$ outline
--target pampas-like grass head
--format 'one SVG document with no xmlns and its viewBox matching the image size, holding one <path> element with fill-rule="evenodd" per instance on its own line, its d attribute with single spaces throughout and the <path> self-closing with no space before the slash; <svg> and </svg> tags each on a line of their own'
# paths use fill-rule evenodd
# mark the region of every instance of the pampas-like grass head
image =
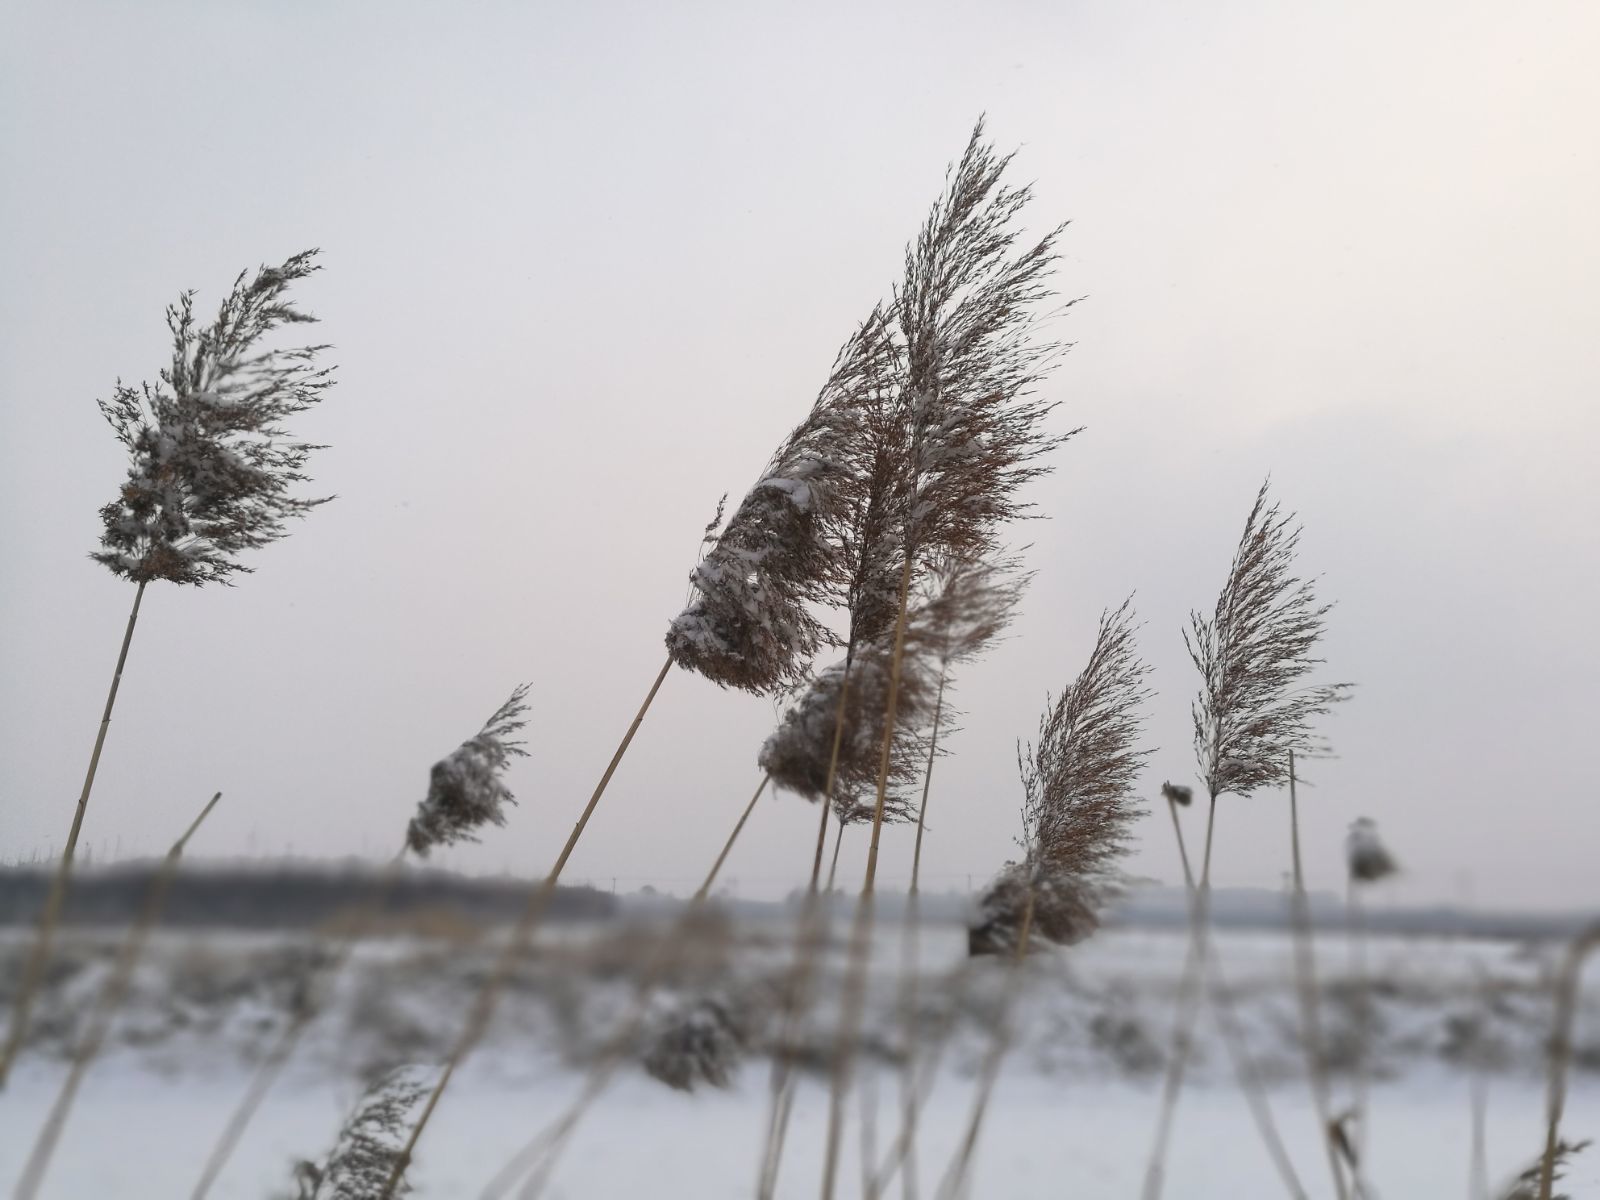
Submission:
<svg viewBox="0 0 1600 1200">
<path fill-rule="evenodd" d="M 777 785 L 815 802 L 828 798 L 840 820 L 852 824 L 864 810 L 869 821 L 874 807 L 864 801 L 876 792 L 893 656 L 892 638 L 880 638 L 857 648 L 852 661 L 832 664 L 799 690 L 779 725 L 762 746 L 757 762 Z M 925 749 L 924 732 L 931 713 L 937 680 L 930 671 L 931 663 L 908 653 L 904 656 L 896 702 L 895 735 L 891 750 L 889 788 L 885 802 L 885 816 L 908 813 L 908 791 L 916 786 Z M 829 767 L 847 669 L 848 685 L 832 797 L 826 795 Z"/>
<path fill-rule="evenodd" d="M 212 325 L 196 328 L 191 291 L 166 311 L 174 341 L 173 360 L 154 383 L 135 388 L 117 384 L 112 400 L 100 402 L 100 409 L 131 456 L 129 472 L 116 500 L 102 508 L 102 549 L 92 556 L 116 574 L 138 583 L 161 579 L 182 584 L 227 583 L 234 574 L 252 570 L 238 561 L 238 554 L 284 537 L 286 522 L 329 500 L 292 497 L 291 486 L 306 479 L 302 468 L 316 446 L 286 440 L 285 419 L 314 406 L 332 384 L 331 369 L 318 366 L 321 345 L 287 349 L 261 349 L 260 341 L 280 326 L 314 321 L 284 298 L 290 285 L 315 271 L 315 250 L 295 255 L 276 268 L 262 267 L 249 282 L 241 272 Z"/>
<path fill-rule="evenodd" d="M 1192 709 L 1195 750 L 1211 799 L 1228 792 L 1240 795 L 1287 782 L 1290 753 L 1305 755 L 1318 749 L 1311 723 L 1348 695 L 1349 684 L 1305 686 L 1302 681 L 1322 660 L 1313 655 L 1332 605 L 1318 603 L 1312 582 L 1292 574 L 1300 528 L 1268 498 L 1268 483 L 1261 485 L 1227 578 L 1211 618 L 1194 613 L 1184 641 L 1204 683 Z"/>
<path fill-rule="evenodd" d="M 998 525 L 1026 512 L 1015 497 L 1018 487 L 1047 470 L 1039 456 L 1072 435 L 1045 435 L 1041 425 L 1055 405 L 1038 401 L 1032 394 L 1048 363 L 1065 347 L 1037 336 L 1038 307 L 1052 296 L 1047 280 L 1056 258 L 1055 243 L 1064 225 L 1019 250 L 1021 212 L 1031 198 L 1031 189 L 1001 183 L 1011 156 L 998 156 L 980 120 L 916 240 L 906 251 L 904 279 L 895 300 L 905 363 L 901 400 L 907 422 L 908 513 L 904 539 L 914 554 L 977 558 L 993 551 Z"/>
<path fill-rule="evenodd" d="M 722 685 L 761 694 L 779 691 L 795 682 L 819 647 L 833 639 L 809 609 L 839 591 L 842 568 L 839 555 L 840 525 L 845 516 L 859 426 L 856 404 L 886 351 L 885 322 L 876 313 L 842 349 L 833 371 L 806 420 L 792 433 L 729 520 L 710 551 L 691 573 L 692 599 L 670 626 L 665 642 L 674 661 Z"/>
<path fill-rule="evenodd" d="M 1132 605 L 1128 603 L 1103 615 L 1088 665 L 1041 719 L 1038 742 L 1019 751 L 1019 765 L 1025 796 L 1023 810 L 1026 856 L 1022 863 L 1008 864 L 984 894 L 977 919 L 969 929 L 970 953 L 1006 953 L 1014 951 L 1031 890 L 1033 902 L 1030 936 L 1066 945 L 1085 939 L 1098 927 L 1100 911 L 1121 887 L 1117 864 L 1126 851 L 1139 808 L 1134 798 L 1134 781 L 1150 751 L 1134 748 L 1142 727 L 1141 706 L 1149 694 L 1143 683 L 1148 669 L 1136 653 Z"/>
<path fill-rule="evenodd" d="M 727 1089 L 746 1051 L 747 1033 L 727 1005 L 715 999 L 702 998 L 676 1010 L 659 1023 L 651 1035 L 642 1059 L 646 1072 L 676 1090 L 692 1091 L 700 1084 Z"/>
<path fill-rule="evenodd" d="M 377 1200 L 386 1194 L 385 1187 L 403 1147 L 412 1109 L 427 1091 L 416 1068 L 402 1066 L 375 1077 L 338 1134 L 334 1146 L 320 1164 L 303 1160 L 295 1169 L 296 1200 Z M 406 1195 L 413 1189 L 402 1179 L 390 1195 Z"/>
<path fill-rule="evenodd" d="M 506 806 L 516 802 L 502 776 L 512 757 L 525 757 L 524 743 L 511 737 L 526 725 L 528 684 L 519 685 L 476 735 L 432 767 L 428 793 L 407 828 L 407 849 L 423 857 L 434 847 L 475 840 L 475 832 L 485 824 L 504 825 Z"/>
</svg>

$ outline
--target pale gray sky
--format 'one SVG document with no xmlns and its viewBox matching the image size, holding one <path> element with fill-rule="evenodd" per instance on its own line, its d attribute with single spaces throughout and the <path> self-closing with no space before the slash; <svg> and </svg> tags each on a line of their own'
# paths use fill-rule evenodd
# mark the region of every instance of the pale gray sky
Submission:
<svg viewBox="0 0 1600 1200">
<path fill-rule="evenodd" d="M 1600 823 L 1589 797 L 1599 651 L 1600 490 L 1594 481 L 1600 328 L 1600 11 L 1587 3 L 1065 3 L 970 5 L 147 3 L 135 5 L 12 2 L 0 16 L 0 649 L 0 858 L 59 847 L 78 790 L 132 590 L 87 559 L 125 462 L 94 406 L 118 378 L 152 377 L 168 355 L 161 308 L 187 286 L 210 308 L 239 269 L 320 245 L 326 270 L 301 292 L 337 349 L 340 384 L 300 431 L 332 446 L 313 461 L 318 486 L 341 497 L 262 553 L 236 590 L 151 588 L 84 835 L 98 854 L 160 851 L 215 788 L 228 793 L 195 853 L 390 853 L 436 759 L 472 733 L 519 679 L 533 682 L 533 719 L 512 825 L 440 861 L 471 869 L 545 870 L 652 678 L 704 524 L 720 492 L 742 493 L 820 385 L 837 344 L 897 275 L 902 250 L 980 111 L 1037 189 L 1037 222 L 1070 218 L 1059 287 L 1086 298 L 1060 326 L 1076 345 L 1047 386 L 1062 426 L 1087 425 L 1031 496 L 1051 519 L 1016 531 L 1038 576 L 1011 638 L 959 682 L 966 725 L 936 776 L 927 853 L 935 887 L 981 880 L 1011 853 L 1019 796 L 1012 746 L 1084 660 L 1098 612 L 1135 589 L 1155 685 L 1150 782 L 1192 775 L 1187 708 L 1195 683 L 1179 635 L 1189 608 L 1211 605 L 1254 490 L 1266 472 L 1307 524 L 1302 561 L 1335 600 L 1327 674 L 1362 685 L 1328 727 L 1342 757 L 1317 766 L 1304 820 L 1312 884 L 1336 886 L 1347 822 L 1373 815 L 1408 869 L 1400 899 L 1592 906 Z M 674 672 L 570 867 L 571 878 L 681 886 L 702 873 L 753 785 L 772 706 Z M 727 870 L 744 894 L 778 894 L 804 876 L 814 810 L 786 795 L 762 806 Z M 1288 859 L 1284 798 L 1224 799 L 1215 872 L 1218 883 L 1276 885 Z M 1134 871 L 1176 881 L 1169 827 L 1160 812 L 1144 824 Z M 886 838 L 884 885 L 904 883 L 911 839 Z"/>
</svg>

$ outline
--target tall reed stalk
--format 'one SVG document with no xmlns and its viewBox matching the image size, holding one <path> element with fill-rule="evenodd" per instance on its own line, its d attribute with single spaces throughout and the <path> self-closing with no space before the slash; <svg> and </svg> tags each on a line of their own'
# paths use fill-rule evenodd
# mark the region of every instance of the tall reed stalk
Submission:
<svg viewBox="0 0 1600 1200">
<path fill-rule="evenodd" d="M 1218 799 L 1227 793 L 1242 796 L 1287 782 L 1289 753 L 1315 745 L 1312 723 L 1346 695 L 1348 684 L 1306 686 L 1302 681 L 1322 661 L 1314 656 L 1330 607 L 1317 601 L 1313 582 L 1293 574 L 1300 532 L 1294 516 L 1268 500 L 1269 483 L 1261 484 L 1211 617 L 1192 612 L 1184 643 L 1203 683 L 1191 709 L 1194 746 L 1208 801 L 1205 844 L 1191 916 L 1189 945 L 1181 979 L 1156 1132 L 1142 1190 L 1144 1200 L 1159 1198 L 1165 1182 L 1165 1156 L 1192 1048 L 1192 1033 L 1208 968 L 1211 863 Z"/>
<path fill-rule="evenodd" d="M 1234 1008 L 1218 955 L 1213 951 L 1209 956 L 1210 968 L 1207 977 L 1208 993 L 1225 1047 L 1233 1064 L 1236 1078 L 1271 1161 L 1293 1200 L 1305 1200 L 1306 1194 L 1278 1131 L 1265 1085 L 1257 1065 L 1251 1058 L 1243 1026 Z M 1198 895 L 1177 810 L 1180 805 L 1189 803 L 1190 788 L 1174 788 L 1168 783 L 1163 790 L 1175 832 L 1192 919 Z"/>
<path fill-rule="evenodd" d="M 564 869 L 673 662 L 671 656 L 665 661 L 547 876 L 531 893 L 506 945 L 481 989 L 439 1076 L 394 1163 L 388 1179 L 377 1200 L 390 1200 L 413 1159 L 416 1147 L 453 1076 L 488 1027 L 501 994 L 519 957 L 525 952 L 541 922 Z"/>
<path fill-rule="evenodd" d="M 4 1087 L 14 1060 L 20 1050 L 30 1024 L 32 1008 L 50 954 L 81 829 L 112 716 L 146 584 L 141 580 L 137 586 L 81 793 L 77 803 L 64 850 L 52 875 L 36 938 L 25 961 L 18 995 L 5 1044 L 0 1050 L 0 1088 Z"/>
<path fill-rule="evenodd" d="M 1587 957 L 1600 946 L 1600 923 L 1589 926 L 1573 940 L 1556 983 L 1554 1027 L 1550 1041 L 1546 1107 L 1546 1142 L 1539 1170 L 1538 1200 L 1552 1200 L 1552 1191 L 1562 1147 L 1559 1129 L 1565 1106 L 1567 1077 L 1573 1054 L 1572 1039 L 1579 982 Z"/>
<path fill-rule="evenodd" d="M 764 775 L 733 827 L 706 876 L 666 935 L 657 941 L 635 987 L 633 1003 L 591 1070 L 581 1093 L 568 1109 L 507 1162 L 481 1193 L 482 1200 L 490 1200 L 505 1195 L 519 1178 L 533 1171 L 519 1195 L 527 1200 L 540 1195 L 551 1177 L 560 1154 L 580 1122 L 611 1081 L 648 1014 L 648 1003 L 655 989 L 685 947 L 710 896 L 710 892 L 771 777 Z"/>
<path fill-rule="evenodd" d="M 32 1200 L 37 1195 L 81 1084 L 108 1035 L 112 1021 L 125 999 L 134 969 L 163 908 L 185 846 L 221 799 L 220 791 L 213 796 L 183 834 L 172 844 L 148 889 L 141 912 L 123 942 L 110 975 L 99 994 L 88 1019 L 88 1026 L 74 1053 L 71 1067 L 32 1149 L 14 1194 L 16 1200 Z"/>
<path fill-rule="evenodd" d="M 281 265 L 238 275 L 213 324 L 196 329 L 191 291 L 165 310 L 173 356 L 156 381 L 136 388 L 117 383 L 112 398 L 97 405 L 129 457 L 129 470 L 115 500 L 101 508 L 101 549 L 90 556 L 136 589 L 85 779 L 28 956 L 0 1058 L 0 1089 L 26 1040 L 35 997 L 43 979 L 146 586 L 156 580 L 198 587 L 253 570 L 238 561 L 242 552 L 266 546 L 286 535 L 286 524 L 330 499 L 301 499 L 290 494 L 293 485 L 307 480 L 303 469 L 316 446 L 289 440 L 283 422 L 317 404 L 332 384 L 331 369 L 317 365 L 325 346 L 263 350 L 261 342 L 281 326 L 315 321 L 285 299 L 288 287 L 318 270 L 313 249 L 291 257 Z"/>
<path fill-rule="evenodd" d="M 1339 1157 L 1339 1131 L 1333 1119 L 1329 1073 L 1320 1013 L 1320 988 L 1317 980 L 1308 897 L 1305 889 L 1298 821 L 1297 781 L 1293 750 L 1288 753 L 1288 775 L 1293 883 L 1291 911 L 1293 920 L 1295 975 L 1301 1013 L 1301 1043 L 1305 1051 L 1314 1107 L 1338 1200 L 1344 1200 L 1350 1194 Z"/>
<path fill-rule="evenodd" d="M 329 994 L 358 944 L 380 915 L 410 853 L 425 857 L 435 847 L 473 840 L 485 825 L 504 825 L 507 807 L 516 800 L 502 777 L 513 759 L 526 756 L 525 743 L 512 737 L 526 726 L 528 684 L 519 685 L 478 731 L 430 769 L 430 787 L 407 826 L 401 847 L 385 867 L 370 898 L 351 916 L 322 973 L 321 990 Z M 190 1198 L 201 1200 L 209 1193 L 271 1089 L 322 1007 L 309 999 L 295 1010 L 252 1076 L 251 1083 L 214 1144 Z"/>
</svg>

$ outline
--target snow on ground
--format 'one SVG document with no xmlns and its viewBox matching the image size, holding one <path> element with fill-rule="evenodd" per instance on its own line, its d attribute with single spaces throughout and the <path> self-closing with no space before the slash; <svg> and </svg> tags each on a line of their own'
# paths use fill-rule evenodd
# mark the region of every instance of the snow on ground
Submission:
<svg viewBox="0 0 1600 1200">
<path fill-rule="evenodd" d="M 1109 930 L 1079 948 L 1039 956 L 1027 965 L 1016 1041 L 984 1122 L 971 1197 L 1136 1197 L 1157 1112 L 1160 1071 L 1184 949 L 1181 934 Z M 112 1048 L 88 1077 L 42 1194 L 67 1200 L 188 1196 L 209 1148 L 296 993 L 295 976 L 316 959 L 303 939 L 169 933 L 153 947 Z M 1531 1161 L 1543 1143 L 1543 1040 L 1549 1036 L 1551 948 L 1445 939 L 1377 939 L 1369 949 L 1378 1036 L 1370 1157 L 1378 1197 L 1415 1199 L 1468 1196 L 1471 1072 L 1462 1064 L 1460 1022 L 1478 1013 L 1491 1033 L 1487 1157 L 1495 1183 Z M 757 923 L 711 933 L 665 982 L 656 1007 L 714 992 L 752 1014 L 751 1050 L 728 1091 L 672 1092 L 629 1062 L 566 1151 L 547 1198 L 752 1197 L 766 1111 L 773 979 L 782 977 L 793 938 L 781 925 Z M 452 1086 L 420 1147 L 413 1177 L 420 1197 L 476 1197 L 500 1166 L 572 1100 L 607 1033 L 627 1010 L 643 952 L 661 932 L 602 925 L 554 930 L 516 982 L 493 1032 Z M 212 1196 L 224 1200 L 293 1196 L 293 1162 L 324 1153 L 358 1094 L 357 1072 L 383 1061 L 438 1062 L 486 969 L 492 947 L 400 939 L 365 946 L 338 986 L 336 1010 L 322 1019 L 273 1093 Z M 918 1194 L 931 1197 L 969 1118 L 975 1082 L 1008 982 L 1008 966 L 988 959 L 967 968 L 959 929 L 928 929 L 920 947 L 919 1014 L 925 1029 L 954 1014 L 956 1032 L 923 1121 Z M 1271 1083 L 1272 1106 L 1310 1196 L 1331 1195 L 1297 1045 L 1287 943 L 1279 934 L 1224 933 L 1217 940 L 1233 1000 Z M 1170 1154 L 1167 1195 L 1178 1200 L 1269 1197 L 1284 1194 L 1207 1023 Z M 92 995 L 109 949 L 90 940 L 63 953 L 77 967 L 60 972 L 42 1009 L 41 1033 L 0 1100 L 0 1189 L 15 1179 L 60 1079 L 74 1012 Z M 864 1049 L 875 1084 L 879 1157 L 897 1130 L 900 932 L 892 925 L 878 931 Z M 814 1070 L 802 1084 L 779 1196 L 816 1195 L 828 1103 L 822 1074 Z M 1564 1131 L 1572 1138 L 1600 1135 L 1600 1027 L 1591 986 L 1585 998 Z M 1319 942 L 1325 1016 L 1333 1034 L 1348 1030 L 1353 994 L 1340 938 Z M 859 1091 L 849 1119 L 839 1196 L 861 1194 Z M 1600 1150 L 1579 1155 L 1563 1188 L 1577 1200 L 1600 1195 Z M 837 940 L 820 991 L 836 1000 L 843 964 Z M 826 1002 L 808 1046 L 831 1045 L 833 1007 Z M 1338 1076 L 1336 1103 L 1348 1103 L 1350 1079 Z"/>
</svg>

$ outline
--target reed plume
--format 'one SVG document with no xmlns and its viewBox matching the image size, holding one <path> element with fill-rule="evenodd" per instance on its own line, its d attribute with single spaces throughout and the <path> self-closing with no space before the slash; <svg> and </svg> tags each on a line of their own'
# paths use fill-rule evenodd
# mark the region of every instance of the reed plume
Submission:
<svg viewBox="0 0 1600 1200">
<path fill-rule="evenodd" d="M 221 792 L 216 793 L 180 837 L 170 847 L 150 885 L 139 916 L 124 939 L 111 972 L 90 1013 L 87 1028 L 74 1053 L 72 1065 L 34 1145 L 15 1192 L 16 1200 L 29 1200 L 37 1194 L 84 1077 L 103 1046 L 115 1016 L 124 1001 L 136 966 L 150 935 L 163 910 L 166 897 L 187 844 L 221 799 Z"/>
<path fill-rule="evenodd" d="M 1132 826 L 1143 810 L 1135 799 L 1134 781 L 1151 751 L 1135 748 L 1143 725 L 1142 706 L 1151 693 L 1143 684 L 1149 668 L 1137 655 L 1131 601 L 1101 615 L 1093 651 L 1083 671 L 1041 717 L 1037 742 L 1019 748 L 1018 761 L 1024 795 L 1022 815 L 1026 853 L 1021 863 L 1008 864 L 985 892 L 975 923 L 969 928 L 969 951 L 974 954 L 1014 953 L 1025 911 L 1031 910 L 1031 938 L 1067 946 L 1087 938 L 1098 927 L 1101 910 L 1120 890 L 1121 876 L 1116 866 L 1127 852 Z"/>
<path fill-rule="evenodd" d="M 407 828 L 406 849 L 424 858 L 433 847 L 477 840 L 476 831 L 487 824 L 505 825 L 505 807 L 516 802 L 502 776 L 513 757 L 526 757 L 525 743 L 510 736 L 526 726 L 528 684 L 519 685 L 479 732 L 431 768 L 429 790 Z"/>
<path fill-rule="evenodd" d="M 841 588 L 840 542 L 853 488 L 853 460 L 860 437 L 857 406 L 873 389 L 893 351 L 884 314 L 876 310 L 841 349 L 829 378 L 804 421 L 787 438 L 691 574 L 692 600 L 670 624 L 666 640 L 671 660 L 722 685 L 761 694 L 778 692 L 797 682 L 817 650 L 835 640 L 813 611 Z"/>
<path fill-rule="evenodd" d="M 1269 480 L 1258 491 L 1212 616 L 1192 612 L 1184 643 L 1203 683 L 1191 708 L 1194 748 L 1208 800 L 1205 842 L 1191 916 L 1191 939 L 1179 988 L 1178 1007 L 1158 1123 L 1142 1194 L 1145 1200 L 1153 1200 L 1161 1194 L 1167 1141 L 1192 1046 L 1190 1036 L 1207 967 L 1211 859 L 1217 799 L 1226 792 L 1242 796 L 1291 781 L 1291 754 L 1317 751 L 1322 745 L 1313 733 L 1313 723 L 1347 695 L 1350 684 L 1306 685 L 1303 680 L 1323 661 L 1314 655 L 1332 605 L 1318 602 L 1313 581 L 1294 575 L 1300 531 L 1294 516 L 1269 501 Z M 1329 1155 L 1341 1197 L 1343 1186 L 1330 1140 Z M 1298 879 L 1298 833 L 1295 825 L 1295 860 Z"/>
<path fill-rule="evenodd" d="M 887 713 L 893 713 L 915 563 L 980 559 L 995 552 L 1000 526 L 1030 510 L 1016 495 L 1024 484 L 1049 470 L 1040 457 L 1072 435 L 1046 434 L 1042 424 L 1056 405 L 1038 399 L 1033 391 L 1062 345 L 1037 336 L 1038 307 L 1052 296 L 1048 282 L 1061 225 L 1030 245 L 1021 245 L 1020 217 L 1032 190 L 1001 183 L 1012 157 L 997 155 L 979 120 L 961 157 L 905 257 L 904 276 L 893 304 L 904 354 L 897 413 L 903 425 L 905 517 L 899 532 L 901 568 Z M 879 809 L 888 785 L 893 719 L 885 731 L 880 764 Z M 878 815 L 869 847 L 865 891 L 873 889 L 882 814 Z"/>
<path fill-rule="evenodd" d="M 192 291 L 183 293 L 165 315 L 173 340 L 172 360 L 153 383 L 134 388 L 117 382 L 111 399 L 98 406 L 130 457 L 127 476 L 115 500 L 101 508 L 101 548 L 90 557 L 137 586 L 82 789 L 23 973 L 7 1039 L 0 1051 L 0 1088 L 26 1038 L 33 1003 L 46 963 L 144 594 L 152 580 L 200 586 L 252 570 L 238 556 L 284 537 L 287 522 L 332 498 L 305 499 L 293 494 L 315 445 L 289 440 L 284 422 L 318 403 L 332 384 L 332 369 L 318 364 L 326 345 L 266 349 L 262 344 L 277 328 L 315 321 L 285 298 L 290 286 L 317 270 L 313 249 L 291 257 L 278 267 L 261 267 L 250 280 L 241 272 L 211 325 L 196 328 Z"/>
<path fill-rule="evenodd" d="M 748 1046 L 749 1033 L 730 1005 L 715 998 L 701 997 L 663 1017 L 651 1032 L 641 1061 L 648 1074 L 678 1091 L 692 1091 L 700 1084 L 726 1089 Z"/>
<path fill-rule="evenodd" d="M 1011 156 L 997 156 L 979 121 L 944 190 L 905 256 L 905 273 L 894 303 L 905 353 L 899 405 L 906 429 L 906 516 L 901 531 L 901 570 L 872 833 L 853 932 L 839 1040 L 843 1052 L 851 1044 L 865 998 L 865 962 L 884 809 L 889 785 L 908 605 L 916 562 L 948 556 L 980 557 L 996 548 L 1000 524 L 1028 510 L 1015 493 L 1023 484 L 1047 471 L 1039 456 L 1068 437 L 1047 435 L 1041 426 L 1053 407 L 1032 394 L 1058 344 L 1036 338 L 1036 307 L 1051 295 L 1047 282 L 1060 225 L 1021 250 L 1018 220 L 1032 192 L 1001 184 Z M 848 1053 L 841 1054 L 833 1082 L 822 1195 L 830 1200 L 836 1177 L 843 1117 L 843 1093 L 849 1080 Z"/>
<path fill-rule="evenodd" d="M 337 1135 L 334 1145 L 320 1163 L 304 1161 L 296 1166 L 294 1200 L 376 1200 L 382 1193 L 397 1155 L 409 1115 L 426 1090 L 413 1067 L 403 1066 L 386 1071 L 372 1080 Z M 391 1194 L 406 1195 L 413 1189 L 403 1181 Z"/>
<path fill-rule="evenodd" d="M 512 737 L 526 726 L 528 684 L 519 685 L 476 734 L 431 767 L 429 789 L 407 826 L 402 846 L 387 868 L 371 901 L 349 922 L 322 974 L 319 990 L 325 995 L 353 952 L 356 943 L 377 916 L 408 852 L 424 858 L 433 847 L 477 840 L 477 831 L 487 824 L 504 825 L 506 806 L 516 802 L 503 777 L 514 757 L 526 757 L 525 743 Z M 248 1089 L 213 1146 L 190 1200 L 204 1200 L 303 1036 L 322 1008 L 308 997 L 307 1003 L 299 1005 L 256 1069 Z"/>
</svg>

